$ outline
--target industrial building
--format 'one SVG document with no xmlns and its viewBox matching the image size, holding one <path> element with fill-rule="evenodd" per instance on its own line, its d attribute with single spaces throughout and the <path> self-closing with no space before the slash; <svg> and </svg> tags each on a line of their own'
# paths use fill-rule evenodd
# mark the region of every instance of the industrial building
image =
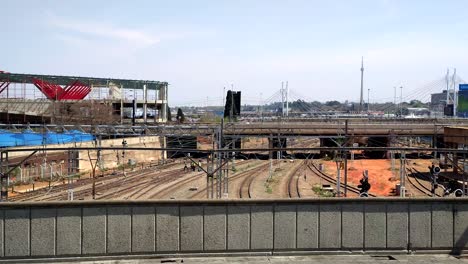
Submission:
<svg viewBox="0 0 468 264">
<path fill-rule="evenodd" d="M 64 124 L 68 123 L 87 124 L 94 122 L 101 124 L 107 124 L 124 123 L 125 115 L 125 109 L 141 108 L 143 112 L 141 116 L 143 122 L 167 122 L 168 96 L 168 83 L 157 81 L 87 77 L 27 74 L 10 73 L 0 70 L 0 120 L 4 123 L 41 123 Z"/>
</svg>

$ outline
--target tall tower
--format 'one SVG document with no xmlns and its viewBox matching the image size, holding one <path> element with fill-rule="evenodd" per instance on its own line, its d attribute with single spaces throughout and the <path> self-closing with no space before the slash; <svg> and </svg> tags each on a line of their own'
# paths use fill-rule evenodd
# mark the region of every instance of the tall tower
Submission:
<svg viewBox="0 0 468 264">
<path fill-rule="evenodd" d="M 361 84 L 360 99 L 360 103 L 359 112 L 362 112 L 364 110 L 363 105 L 363 79 L 364 69 L 363 62 L 363 58 L 362 56 L 361 67 Z"/>
</svg>

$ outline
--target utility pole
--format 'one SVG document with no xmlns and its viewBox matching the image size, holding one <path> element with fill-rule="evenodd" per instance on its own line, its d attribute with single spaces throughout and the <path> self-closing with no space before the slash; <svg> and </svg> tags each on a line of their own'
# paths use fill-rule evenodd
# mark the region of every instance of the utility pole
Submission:
<svg viewBox="0 0 468 264">
<path fill-rule="evenodd" d="M 445 103 L 446 107 L 449 103 L 450 105 L 450 97 L 449 93 L 450 95 L 449 79 L 449 69 L 447 69 L 446 80 L 446 105 Z"/>
<path fill-rule="evenodd" d="M 400 86 L 400 112 L 401 116 L 403 112 L 402 109 L 402 92 L 403 88 L 404 87 Z"/>
<path fill-rule="evenodd" d="M 221 198 L 222 196 L 222 184 L 223 170 L 221 169 L 222 163 L 223 154 L 222 152 L 218 152 L 218 161 L 217 159 L 218 165 L 217 164 L 218 169 L 217 190 L 217 198 Z M 218 150 L 222 149 L 223 148 L 222 143 L 223 145 L 223 133 L 224 119 L 221 120 L 221 125 L 219 130 L 218 145 Z"/>
<path fill-rule="evenodd" d="M 76 170 L 76 163 L 77 153 L 75 150 L 69 149 L 68 154 L 68 189 L 67 194 L 68 192 L 68 200 L 73 201 L 74 197 L 73 182 L 73 177 L 75 176 Z"/>
<path fill-rule="evenodd" d="M 394 107 L 395 111 L 394 114 L 396 118 L 396 116 L 398 111 L 397 110 L 396 95 L 396 89 L 397 89 L 395 85 L 394 87 Z"/>
<path fill-rule="evenodd" d="M 281 116 L 283 116 L 283 118 L 285 114 L 284 105 L 285 98 L 284 97 L 284 82 L 282 82 L 281 87 Z"/>
<path fill-rule="evenodd" d="M 225 98 L 226 94 L 225 91 L 225 87 L 223 87 L 222 101 L 222 105 L 224 108 L 225 104 Z M 224 110 L 223 112 L 223 118 L 224 116 Z"/>
<path fill-rule="evenodd" d="M 289 94 L 288 81 L 286 81 L 286 116 L 289 116 Z"/>
<path fill-rule="evenodd" d="M 231 99 L 230 97 L 231 102 L 230 109 L 229 118 L 229 122 L 232 122 L 233 121 L 232 117 L 233 119 L 234 111 L 234 106 L 235 104 L 233 95 L 234 91 L 232 88 L 231 93 Z"/>
<path fill-rule="evenodd" d="M 348 190 L 347 182 L 347 178 L 348 172 L 347 174 L 348 167 L 347 163 L 348 159 L 347 156 L 347 152 L 345 152 L 344 155 L 344 197 L 347 197 L 347 188 Z M 348 144 L 348 121 L 346 118 L 345 123 L 345 139 L 344 146 L 346 147 Z"/>
<path fill-rule="evenodd" d="M 401 197 L 405 197 L 405 193 L 406 193 L 405 189 L 406 173 L 406 163 L 405 154 L 406 153 L 402 152 L 400 154 L 400 195 Z"/>
<path fill-rule="evenodd" d="M 453 87 L 453 116 L 456 117 L 457 115 L 458 102 L 457 95 L 458 97 L 457 93 L 456 76 L 456 69 L 455 67 L 454 72 L 452 77 Z"/>
<path fill-rule="evenodd" d="M 363 58 L 362 56 L 361 67 L 361 83 L 360 100 L 360 105 L 359 112 L 361 113 L 363 110 L 363 79 L 364 69 L 363 62 Z"/>
<path fill-rule="evenodd" d="M 368 98 L 367 112 L 369 112 L 370 108 L 370 88 L 368 88 L 368 96 L 367 100 Z"/>
<path fill-rule="evenodd" d="M 263 98 L 262 93 L 260 93 L 260 114 L 262 118 L 262 122 L 263 120 L 263 101 L 262 96 Z"/>
<path fill-rule="evenodd" d="M 343 162 L 342 159 L 341 155 L 342 155 L 341 151 L 339 152 L 335 152 L 335 160 L 337 168 L 337 178 L 336 191 L 336 195 L 337 197 L 341 197 L 341 176 L 340 172 L 342 163 Z"/>
</svg>

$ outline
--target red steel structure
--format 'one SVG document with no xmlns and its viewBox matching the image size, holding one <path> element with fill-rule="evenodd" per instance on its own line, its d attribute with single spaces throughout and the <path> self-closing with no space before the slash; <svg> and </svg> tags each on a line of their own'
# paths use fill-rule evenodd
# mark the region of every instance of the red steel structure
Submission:
<svg viewBox="0 0 468 264">
<path fill-rule="evenodd" d="M 48 99 L 57 101 L 66 100 L 82 100 L 90 93 L 91 89 L 89 86 L 84 84 L 77 80 L 74 81 L 63 89 L 60 85 L 47 82 L 43 80 L 35 78 L 32 78 L 33 84 L 40 90 L 41 90 Z"/>
</svg>

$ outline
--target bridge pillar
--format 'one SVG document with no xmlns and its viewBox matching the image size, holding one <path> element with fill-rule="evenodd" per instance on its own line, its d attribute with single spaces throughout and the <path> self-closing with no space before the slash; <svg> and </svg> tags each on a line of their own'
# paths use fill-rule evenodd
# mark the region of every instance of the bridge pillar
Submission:
<svg viewBox="0 0 468 264">
<path fill-rule="evenodd" d="M 161 148 L 167 148 L 167 137 L 163 137 L 165 136 L 161 137 L 160 136 Z M 161 154 L 162 159 L 165 160 L 167 159 L 167 151 L 165 150 L 163 150 Z"/>
<path fill-rule="evenodd" d="M 271 137 L 269 139 L 269 147 L 270 149 L 281 148 L 286 148 L 287 146 L 287 138 Z M 269 154 L 269 158 L 277 159 L 279 156 L 279 158 L 283 158 L 286 154 L 286 151 L 270 151 Z"/>
</svg>

